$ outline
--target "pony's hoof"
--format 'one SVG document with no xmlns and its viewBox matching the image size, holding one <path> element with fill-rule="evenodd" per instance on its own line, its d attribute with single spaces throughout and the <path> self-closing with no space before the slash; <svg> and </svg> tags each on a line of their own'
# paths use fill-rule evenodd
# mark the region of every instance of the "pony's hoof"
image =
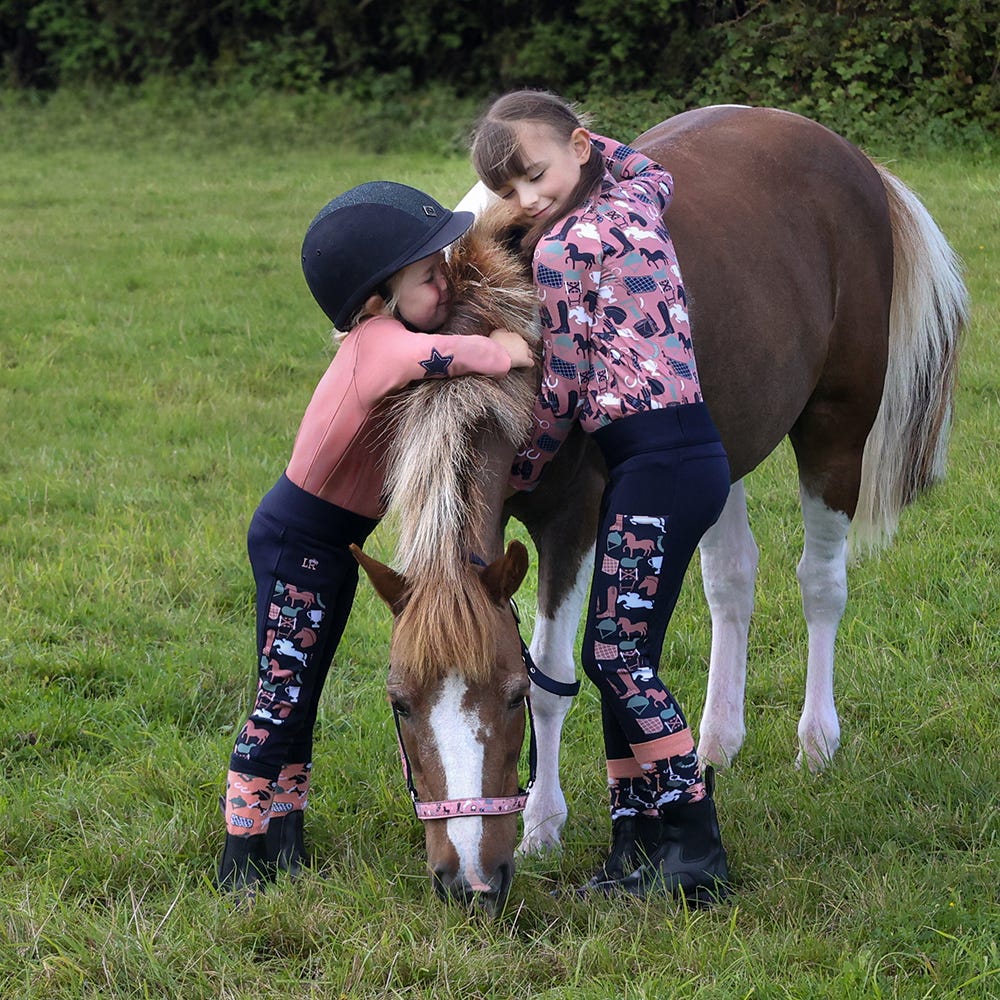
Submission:
<svg viewBox="0 0 1000 1000">
<path fill-rule="evenodd" d="M 544 834 L 539 831 L 525 835 L 516 849 L 516 855 L 521 858 L 536 857 L 542 857 L 560 854 L 562 850 L 561 840 L 558 832 Z"/>
<path fill-rule="evenodd" d="M 703 732 L 697 748 L 698 757 L 702 764 L 710 764 L 721 770 L 729 769 L 740 750 L 744 739 L 743 735 L 733 738 L 726 739 L 720 736 Z"/>
<path fill-rule="evenodd" d="M 796 760 L 796 767 L 801 768 L 804 764 L 812 774 L 821 773 L 832 761 L 834 756 L 840 745 L 839 727 L 825 731 L 800 733 L 799 738 L 800 747 Z"/>
</svg>

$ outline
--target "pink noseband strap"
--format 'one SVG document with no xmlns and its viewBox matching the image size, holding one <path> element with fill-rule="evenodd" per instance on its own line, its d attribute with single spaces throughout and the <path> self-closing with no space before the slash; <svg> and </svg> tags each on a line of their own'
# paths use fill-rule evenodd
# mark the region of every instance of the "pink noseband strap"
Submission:
<svg viewBox="0 0 1000 1000">
<path fill-rule="evenodd" d="M 526 791 L 517 795 L 501 797 L 484 797 L 464 799 L 441 800 L 429 802 L 414 801 L 414 808 L 418 819 L 425 821 L 447 819 L 463 816 L 490 815 L 500 815 L 520 812 L 524 810 L 528 796 Z"/>
</svg>

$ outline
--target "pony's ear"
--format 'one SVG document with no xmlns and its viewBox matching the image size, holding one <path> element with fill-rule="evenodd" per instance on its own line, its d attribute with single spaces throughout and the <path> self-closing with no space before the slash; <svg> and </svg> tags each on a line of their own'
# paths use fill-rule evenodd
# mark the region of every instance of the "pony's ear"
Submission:
<svg viewBox="0 0 1000 1000">
<path fill-rule="evenodd" d="M 368 556 L 355 543 L 349 546 L 354 557 L 364 570 L 378 594 L 389 607 L 396 618 L 405 606 L 407 598 L 407 587 L 405 578 L 390 567 Z"/>
<path fill-rule="evenodd" d="M 495 604 L 502 605 L 509 601 L 520 585 L 527 571 L 529 562 L 527 550 L 521 542 L 514 540 L 509 543 L 505 554 L 484 569 L 481 578 L 484 586 Z"/>
</svg>

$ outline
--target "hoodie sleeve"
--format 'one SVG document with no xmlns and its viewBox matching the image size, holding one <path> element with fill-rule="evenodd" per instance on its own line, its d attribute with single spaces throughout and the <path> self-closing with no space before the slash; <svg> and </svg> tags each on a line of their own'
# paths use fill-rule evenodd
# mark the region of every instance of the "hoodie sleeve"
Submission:
<svg viewBox="0 0 1000 1000">
<path fill-rule="evenodd" d="M 635 149 L 609 138 L 592 133 L 591 140 L 603 154 L 606 168 L 613 178 L 622 186 L 635 193 L 639 200 L 656 207 L 658 214 L 662 214 L 670 204 L 673 194 L 673 180 L 671 174 L 660 165 Z"/>
<path fill-rule="evenodd" d="M 594 322 L 595 301 L 586 292 L 597 287 L 603 264 L 604 250 L 595 218 L 587 213 L 570 218 L 568 225 L 558 225 L 539 241 L 533 257 L 533 273 L 544 331 L 541 385 L 533 410 L 531 437 L 515 458 L 509 485 L 518 490 L 531 491 L 580 415 L 586 403 L 586 390 L 582 382 L 578 359 L 587 355 Z"/>
</svg>

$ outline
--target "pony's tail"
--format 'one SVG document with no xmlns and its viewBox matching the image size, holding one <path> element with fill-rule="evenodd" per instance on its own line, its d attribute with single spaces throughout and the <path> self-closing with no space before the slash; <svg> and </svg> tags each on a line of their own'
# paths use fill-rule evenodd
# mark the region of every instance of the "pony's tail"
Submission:
<svg viewBox="0 0 1000 1000">
<path fill-rule="evenodd" d="M 891 541 L 902 508 L 944 475 L 959 344 L 968 315 L 968 294 L 961 275 L 958 258 L 931 216 L 913 192 L 888 170 L 876 164 L 887 195 L 893 239 L 894 263 L 887 370 L 881 405 L 866 443 L 857 509 L 851 525 L 850 543 L 853 556 L 872 551 Z"/>
</svg>

